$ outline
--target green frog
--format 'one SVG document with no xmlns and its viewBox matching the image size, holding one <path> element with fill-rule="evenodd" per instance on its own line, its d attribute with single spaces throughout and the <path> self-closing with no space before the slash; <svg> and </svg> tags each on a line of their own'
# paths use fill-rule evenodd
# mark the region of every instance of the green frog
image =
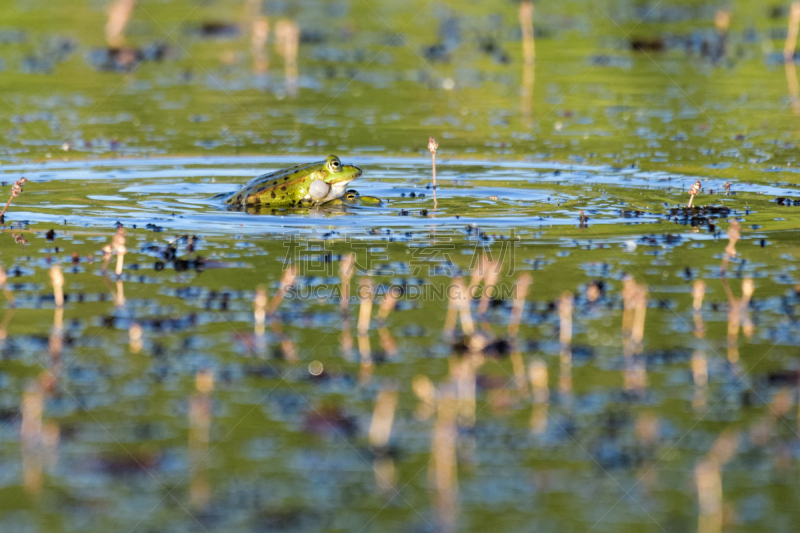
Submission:
<svg viewBox="0 0 800 533">
<path fill-rule="evenodd" d="M 371 207 L 375 207 L 383 205 L 382 199 L 370 196 L 361 196 L 356 190 L 350 189 L 341 197 L 332 201 L 326 205 L 346 207 L 350 206 Z"/>
<path fill-rule="evenodd" d="M 331 155 L 324 161 L 294 166 L 290 168 L 262 175 L 254 178 L 241 189 L 223 202 L 227 205 L 237 209 L 245 208 L 249 210 L 276 207 L 311 206 L 321 205 L 342 198 L 347 193 L 347 185 L 361 175 L 362 171 L 359 167 L 342 164 L 337 156 Z"/>
</svg>

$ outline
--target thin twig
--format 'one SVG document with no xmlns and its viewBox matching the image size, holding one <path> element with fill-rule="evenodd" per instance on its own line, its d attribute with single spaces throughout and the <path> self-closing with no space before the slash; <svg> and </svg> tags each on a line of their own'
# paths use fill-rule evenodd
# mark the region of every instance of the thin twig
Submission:
<svg viewBox="0 0 800 533">
<path fill-rule="evenodd" d="M 436 156 L 439 146 L 434 137 L 429 137 L 428 148 L 432 156 L 432 170 L 433 188 L 434 204 L 434 208 L 436 208 L 438 204 L 436 190 L 437 192 L 436 171 Z"/>
<path fill-rule="evenodd" d="M 6 204 L 0 212 L 0 217 L 1 219 L 13 200 L 23 192 L 23 186 L 28 180 L 24 176 L 18 180 L 12 185 L 9 198 Z"/>
</svg>

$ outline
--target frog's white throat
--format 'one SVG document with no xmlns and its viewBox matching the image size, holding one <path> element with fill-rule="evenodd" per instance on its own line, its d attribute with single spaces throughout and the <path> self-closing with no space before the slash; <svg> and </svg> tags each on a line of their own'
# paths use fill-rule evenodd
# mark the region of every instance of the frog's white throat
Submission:
<svg viewBox="0 0 800 533">
<path fill-rule="evenodd" d="M 329 193 L 324 199 L 319 202 L 321 204 L 340 198 L 346 193 L 347 187 L 351 180 L 343 181 L 331 184 Z"/>
</svg>

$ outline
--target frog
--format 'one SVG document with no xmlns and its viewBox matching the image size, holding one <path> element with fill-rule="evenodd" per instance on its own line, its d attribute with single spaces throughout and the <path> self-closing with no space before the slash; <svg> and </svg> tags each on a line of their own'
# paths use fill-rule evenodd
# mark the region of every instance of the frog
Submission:
<svg viewBox="0 0 800 533">
<path fill-rule="evenodd" d="M 331 155 L 324 161 L 298 165 L 285 169 L 255 177 L 238 191 L 223 201 L 229 208 L 240 209 L 283 207 L 312 206 L 323 205 L 343 197 L 347 191 L 347 185 L 362 175 L 362 170 L 356 166 L 343 164 L 337 156 Z"/>
<path fill-rule="evenodd" d="M 375 207 L 383 205 L 383 201 L 379 198 L 371 196 L 362 196 L 355 189 L 350 189 L 341 197 L 330 202 L 328 205 L 338 207 L 346 207 L 350 206 L 365 207 Z"/>
</svg>

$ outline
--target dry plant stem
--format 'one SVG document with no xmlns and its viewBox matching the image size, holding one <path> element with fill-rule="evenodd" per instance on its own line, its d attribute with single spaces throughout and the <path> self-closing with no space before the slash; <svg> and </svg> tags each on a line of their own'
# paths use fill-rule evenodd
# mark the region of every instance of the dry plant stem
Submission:
<svg viewBox="0 0 800 533">
<path fill-rule="evenodd" d="M 274 335 L 279 339 L 282 352 L 286 360 L 292 362 L 297 362 L 297 354 L 295 345 L 285 334 L 280 324 L 277 320 L 272 320 L 271 325 Z"/>
<path fill-rule="evenodd" d="M 373 298 L 374 282 L 370 279 L 366 279 L 361 282 L 359 289 L 359 295 L 361 299 L 361 303 L 357 328 L 359 335 L 364 336 L 369 332 L 370 326 Z"/>
<path fill-rule="evenodd" d="M 10 308 L 12 309 L 7 310 L 0 325 L 0 348 L 3 348 L 4 343 L 8 336 L 7 330 L 11 320 L 15 312 L 15 308 Z"/>
<path fill-rule="evenodd" d="M 455 384 L 458 398 L 458 421 L 464 427 L 473 427 L 476 420 L 476 397 L 477 393 L 476 368 L 482 364 L 482 356 L 477 356 L 471 354 L 461 359 L 451 358 L 450 363 L 450 370 L 452 381 Z"/>
<path fill-rule="evenodd" d="M 641 352 L 647 301 L 647 288 L 636 283 L 629 275 L 624 281 L 624 287 L 622 293 L 624 301 L 623 324 L 623 351 L 626 363 L 625 376 L 625 389 L 643 391 L 646 386 L 646 370 L 643 364 L 635 360 L 634 356 Z"/>
<path fill-rule="evenodd" d="M 107 245 L 103 247 L 103 264 L 102 271 L 105 276 L 109 262 L 112 256 L 112 249 L 111 245 Z"/>
<path fill-rule="evenodd" d="M 729 301 L 729 305 L 727 325 L 727 354 L 729 362 L 733 365 L 737 364 L 739 360 L 738 339 L 738 334 L 741 322 L 741 302 L 734 297 L 728 283 L 727 279 L 723 276 L 722 283 Z"/>
<path fill-rule="evenodd" d="M 693 407 L 697 410 L 703 409 L 706 405 L 706 396 L 708 377 L 708 365 L 706 353 L 702 350 L 698 350 L 693 353 L 691 364 L 691 368 L 695 390 L 693 402 Z"/>
<path fill-rule="evenodd" d="M 623 289 L 621 294 L 623 298 L 623 310 L 622 331 L 623 339 L 630 338 L 633 320 L 633 310 L 635 303 L 635 298 L 637 289 L 637 285 L 631 276 L 626 276 L 623 282 Z"/>
<path fill-rule="evenodd" d="M 467 336 L 472 336 L 474 332 L 474 324 L 470 309 L 470 302 L 468 290 L 464 283 L 462 278 L 458 278 L 456 281 L 459 294 L 457 301 L 462 328 L 464 332 Z"/>
<path fill-rule="evenodd" d="M 3 292 L 6 298 L 11 305 L 13 305 L 15 300 L 13 294 L 9 291 L 7 283 L 8 279 L 7 273 L 4 268 L 0 264 L 0 287 L 2 287 Z"/>
<path fill-rule="evenodd" d="M 573 329 L 572 320 L 574 308 L 574 296 L 569 291 L 565 291 L 562 295 L 559 305 L 560 337 L 560 364 L 559 387 L 560 392 L 566 397 L 572 391 L 572 357 L 571 346 Z"/>
<path fill-rule="evenodd" d="M 538 403 L 544 403 L 549 401 L 548 374 L 548 369 L 546 363 L 540 358 L 536 358 L 531 363 L 529 367 L 529 377 L 534 401 Z"/>
<path fill-rule="evenodd" d="M 118 277 L 122 274 L 124 266 L 124 258 L 125 252 L 124 250 L 120 252 L 118 252 L 115 272 Z"/>
<path fill-rule="evenodd" d="M 690 196 L 691 194 L 690 200 L 687 207 L 690 208 L 692 207 L 694 198 L 697 194 L 698 195 L 701 189 L 701 182 L 698 180 L 690 189 Z"/>
<path fill-rule="evenodd" d="M 519 14 L 519 19 L 521 31 L 523 38 L 523 74 L 521 96 L 522 101 L 521 106 L 521 113 L 527 124 L 531 125 L 530 120 L 533 108 L 533 92 L 535 81 L 535 73 L 534 69 L 535 57 L 535 52 L 533 19 L 534 11 L 532 2 L 527 0 L 520 3 Z"/>
<path fill-rule="evenodd" d="M 359 351 L 361 358 L 359 370 L 359 377 L 358 381 L 360 386 L 367 386 L 371 379 L 373 372 L 374 366 L 371 354 L 370 340 L 368 336 L 358 336 Z"/>
<path fill-rule="evenodd" d="M 397 353 L 397 345 L 387 327 L 381 327 L 378 332 L 379 334 L 380 344 L 388 358 L 394 357 Z"/>
<path fill-rule="evenodd" d="M 40 383 L 31 383 L 23 394 L 20 408 L 22 416 L 22 422 L 20 428 L 20 443 L 22 459 L 23 485 L 27 493 L 36 497 L 42 492 L 42 465 L 41 446 L 43 439 L 43 428 L 42 417 L 44 402 L 44 391 Z"/>
<path fill-rule="evenodd" d="M 193 509 L 202 509 L 206 507 L 210 499 L 210 488 L 206 470 L 205 459 L 207 455 L 212 414 L 210 394 L 213 389 L 213 374 L 207 370 L 199 370 L 196 375 L 196 383 L 197 393 L 191 396 L 189 400 L 189 448 L 192 470 L 190 485 L 190 498 Z"/>
<path fill-rule="evenodd" d="M 702 313 L 702 307 L 706 286 L 705 281 L 699 280 L 694 283 L 692 294 L 693 296 L 693 315 L 695 327 L 695 336 L 702 339 L 705 335 L 705 328 Z"/>
<path fill-rule="evenodd" d="M 700 351 L 696 351 L 693 355 L 691 364 L 694 384 L 698 387 L 706 387 L 708 380 L 708 373 L 707 358 L 704 352 Z"/>
<path fill-rule="evenodd" d="M 457 321 L 460 316 L 462 328 L 465 335 L 470 336 L 474 333 L 474 325 L 470 311 L 469 294 L 462 278 L 460 277 L 453 280 L 453 290 L 448 291 L 449 304 L 444 329 L 444 334 L 446 338 L 450 339 L 454 334 Z"/>
<path fill-rule="evenodd" d="M 798 84 L 797 73 L 794 61 L 788 61 L 784 63 L 787 81 L 788 91 L 792 110 L 795 115 L 800 115 L 800 84 Z"/>
<path fill-rule="evenodd" d="M 432 171 L 433 187 L 434 205 L 434 209 L 436 209 L 438 204 L 437 195 L 436 170 L 436 156 L 439 146 L 434 137 L 429 137 L 428 148 L 432 156 Z"/>
<path fill-rule="evenodd" d="M 527 294 L 533 280 L 531 275 L 525 273 L 521 275 L 516 284 L 508 332 L 510 338 L 515 339 L 519 332 L 519 328 L 524 310 Z"/>
<path fill-rule="evenodd" d="M 140 324 L 133 322 L 129 329 L 129 342 L 130 350 L 132 354 L 138 354 L 142 348 L 143 330 Z"/>
<path fill-rule="evenodd" d="M 121 276 L 124 265 L 124 256 L 126 252 L 126 240 L 124 228 L 120 227 L 113 238 L 109 249 L 104 248 L 105 259 L 104 266 L 104 272 L 110 259 L 112 251 L 117 253 L 117 262 L 115 272 L 117 276 Z"/>
<path fill-rule="evenodd" d="M 519 351 L 515 351 L 510 355 L 516 386 L 521 396 L 528 397 L 527 380 L 526 380 L 524 364 L 522 357 Z"/>
<path fill-rule="evenodd" d="M 574 305 L 574 297 L 569 291 L 565 291 L 562 295 L 559 305 L 560 337 L 560 341 L 562 348 L 567 348 L 571 345 L 573 328 L 572 327 L 572 317 Z"/>
<path fill-rule="evenodd" d="M 729 262 L 732 258 L 737 257 L 736 244 L 740 238 L 740 226 L 738 221 L 733 218 L 730 222 L 730 226 L 728 232 L 729 242 L 725 249 L 725 254 L 720 269 L 720 274 L 724 277 Z"/>
<path fill-rule="evenodd" d="M 446 315 L 445 324 L 443 330 L 444 337 L 447 339 L 452 339 L 454 334 L 457 321 L 458 311 L 455 305 L 453 298 L 449 298 L 447 314 Z"/>
<path fill-rule="evenodd" d="M 271 316 L 274 315 L 283 299 L 293 284 L 297 274 L 296 268 L 292 265 L 285 270 L 278 290 L 275 296 L 272 299 L 267 314 Z"/>
<path fill-rule="evenodd" d="M 118 48 L 124 44 L 124 33 L 136 4 L 136 0 L 118 0 L 110 6 L 108 13 L 108 21 L 105 28 L 105 35 L 107 44 L 111 48 Z"/>
<path fill-rule="evenodd" d="M 53 265 L 50 270 L 50 277 L 54 292 L 54 300 L 57 308 L 62 308 L 64 303 L 64 297 L 63 293 L 64 279 L 63 274 L 59 265 Z"/>
<path fill-rule="evenodd" d="M 264 286 L 258 286 L 256 292 L 253 303 L 254 309 L 254 332 L 256 336 L 263 336 L 265 333 L 266 312 L 268 301 L 266 289 Z"/>
<path fill-rule="evenodd" d="M 288 20 L 279 20 L 276 25 L 276 47 L 279 54 L 283 57 L 285 66 L 285 73 L 287 92 L 291 95 L 295 95 L 297 91 L 297 85 L 298 73 L 297 60 L 300 36 L 300 30 L 296 23 Z"/>
<path fill-rule="evenodd" d="M 436 391 L 433 383 L 426 375 L 415 375 L 412 381 L 412 389 L 420 402 L 415 413 L 415 417 L 419 420 L 424 420 L 429 418 L 434 412 L 436 408 Z"/>
<path fill-rule="evenodd" d="M 501 263 L 489 261 L 487 261 L 485 265 L 486 270 L 484 287 L 478 307 L 477 312 L 479 316 L 485 315 L 488 309 L 491 298 L 495 291 L 497 282 L 501 268 Z"/>
<path fill-rule="evenodd" d="M 754 326 L 749 311 L 751 298 L 754 291 L 754 284 L 752 278 L 746 278 L 742 284 L 742 291 L 743 295 L 741 303 L 741 313 L 742 329 L 745 335 L 748 339 L 752 338 L 754 331 Z"/>
<path fill-rule="evenodd" d="M 372 419 L 369 430 L 369 438 L 370 446 L 375 450 L 383 450 L 387 448 L 389 443 L 397 399 L 397 392 L 392 390 L 382 390 L 378 395 L 376 401 Z"/>
<path fill-rule="evenodd" d="M 716 29 L 719 34 L 727 34 L 730 24 L 731 14 L 729 10 L 721 9 L 716 12 L 715 18 L 715 25 Z"/>
<path fill-rule="evenodd" d="M 346 317 L 342 319 L 342 325 L 341 329 L 342 333 L 341 338 L 341 351 L 345 358 L 349 359 L 351 355 L 353 347 L 353 343 L 352 336 L 350 330 L 350 320 Z"/>
<path fill-rule="evenodd" d="M 721 469 L 733 456 L 738 446 L 739 438 L 738 434 L 729 431 L 722 434 L 715 443 L 708 455 L 695 467 L 695 476 L 698 492 L 699 514 L 698 533 L 719 533 L 722 528 L 723 502 Z"/>
<path fill-rule="evenodd" d="M 266 73 L 269 68 L 269 58 L 265 48 L 269 35 L 269 22 L 267 17 L 256 17 L 252 23 L 252 31 L 251 42 L 255 72 L 261 74 Z"/>
<path fill-rule="evenodd" d="M 115 305 L 120 309 L 125 306 L 126 300 L 124 293 L 124 288 L 123 281 L 119 278 L 116 282 Z"/>
<path fill-rule="evenodd" d="M 386 295 L 380 306 L 378 314 L 378 318 L 381 323 L 385 323 L 386 320 L 391 312 L 395 309 L 397 300 L 397 294 L 391 289 Z"/>
<path fill-rule="evenodd" d="M 5 215 L 4 214 L 10 205 L 13 199 L 13 195 L 12 197 L 10 197 L 0 213 L 0 217 L 2 217 Z"/>
<path fill-rule="evenodd" d="M 14 183 L 11 187 L 10 193 L 10 197 L 0 213 L 0 218 L 2 218 L 13 200 L 23 192 L 23 185 L 28 181 L 26 177 L 22 177 Z"/>
<path fill-rule="evenodd" d="M 534 15 L 534 4 L 531 0 L 526 0 L 520 3 L 519 12 L 519 17 L 523 40 L 523 53 L 525 65 L 532 66 L 535 61 L 535 47 L 533 19 Z"/>
<path fill-rule="evenodd" d="M 22 420 L 20 428 L 20 436 L 22 441 L 31 444 L 38 443 L 41 435 L 42 427 L 42 418 L 44 398 L 44 394 L 42 388 L 37 384 L 32 383 L 27 388 L 23 395 L 21 408 Z"/>
<path fill-rule="evenodd" d="M 541 358 L 536 358 L 531 363 L 529 367 L 529 375 L 535 404 L 532 409 L 530 427 L 533 434 L 539 435 L 544 434 L 547 430 L 547 424 L 548 420 L 547 416 L 549 405 L 548 370 L 545 362 Z"/>
<path fill-rule="evenodd" d="M 648 289 L 644 286 L 640 286 L 638 291 L 635 309 L 633 327 L 631 333 L 631 339 L 640 350 L 643 340 L 647 304 Z"/>
<path fill-rule="evenodd" d="M 477 263 L 475 268 L 473 269 L 471 277 L 469 287 L 477 287 L 483 281 L 486 276 L 487 269 L 488 269 L 487 265 L 488 261 L 485 255 L 481 255 L 481 259 Z"/>
<path fill-rule="evenodd" d="M 793 62 L 796 49 L 798 33 L 798 29 L 800 26 L 800 2 L 793 2 L 791 5 L 786 43 L 784 49 L 784 58 L 785 62 Z"/>
<path fill-rule="evenodd" d="M 61 356 L 63 349 L 63 307 L 57 307 L 54 313 L 54 321 L 49 340 L 49 351 L 52 364 L 57 365 L 60 361 Z"/>
<path fill-rule="evenodd" d="M 342 314 L 347 314 L 350 300 L 350 282 L 355 264 L 356 260 L 356 255 L 352 253 L 342 259 L 340 266 L 340 272 L 342 287 L 340 305 L 340 307 Z"/>
<path fill-rule="evenodd" d="M 457 440 L 456 421 L 456 409 L 457 403 L 452 392 L 444 391 L 438 401 L 438 416 L 433 432 L 430 468 L 430 477 L 435 490 L 435 499 L 434 506 L 437 512 L 439 524 L 439 530 L 445 532 L 452 532 L 455 528 L 458 486 L 457 479 L 457 463 L 456 446 Z"/>
</svg>

